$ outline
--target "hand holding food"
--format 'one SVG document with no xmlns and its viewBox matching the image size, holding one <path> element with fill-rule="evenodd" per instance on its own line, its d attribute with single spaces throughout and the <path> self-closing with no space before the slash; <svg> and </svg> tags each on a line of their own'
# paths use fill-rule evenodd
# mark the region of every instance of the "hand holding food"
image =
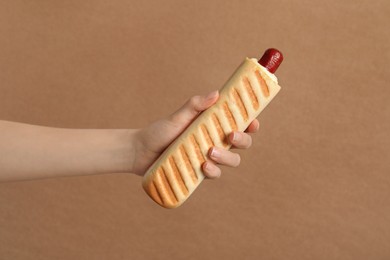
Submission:
<svg viewBox="0 0 390 260">
<path fill-rule="evenodd" d="M 143 187 L 150 197 L 161 206 L 168 208 L 174 208 L 182 204 L 205 178 L 202 166 L 210 156 L 210 148 L 215 147 L 222 149 L 229 150 L 232 145 L 228 138 L 233 131 L 244 131 L 269 103 L 280 89 L 276 76 L 272 74 L 278 67 L 283 59 L 282 53 L 274 49 L 268 49 L 258 63 L 256 59 L 246 58 L 221 90 L 218 101 L 209 108 L 201 113 L 181 135 L 177 138 L 171 144 L 149 168 L 143 179 Z"/>
</svg>

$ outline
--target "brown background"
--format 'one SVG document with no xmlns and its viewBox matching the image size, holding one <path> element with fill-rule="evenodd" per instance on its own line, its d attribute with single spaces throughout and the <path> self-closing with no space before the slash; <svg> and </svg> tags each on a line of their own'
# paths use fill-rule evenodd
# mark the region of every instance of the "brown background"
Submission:
<svg viewBox="0 0 390 260">
<path fill-rule="evenodd" d="M 224 176 L 218 181 L 205 181 L 183 206 L 175 210 L 161 209 L 147 197 L 141 188 L 139 176 L 121 173 L 87 177 L 78 177 L 0 184 L 0 259 L 378 259 L 390 259 L 390 123 L 389 89 L 390 33 L 390 5 L 387 1 L 120 1 L 24 1 L 0 1 L 0 119 L 68 128 L 139 128 L 176 110 L 187 98 L 219 88 L 246 56 L 258 58 L 267 47 L 275 47 L 284 51 L 285 61 L 277 73 L 283 90 L 261 116 L 261 132 L 254 136 L 253 148 L 240 152 L 244 160 L 238 169 L 224 168 Z"/>
</svg>

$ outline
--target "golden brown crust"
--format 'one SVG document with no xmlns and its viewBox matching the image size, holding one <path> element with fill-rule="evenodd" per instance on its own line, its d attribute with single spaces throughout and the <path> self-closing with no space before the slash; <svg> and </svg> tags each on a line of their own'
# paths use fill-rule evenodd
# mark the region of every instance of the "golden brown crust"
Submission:
<svg viewBox="0 0 390 260">
<path fill-rule="evenodd" d="M 252 103 L 254 109 L 257 110 L 259 107 L 259 103 L 258 98 L 257 98 L 252 86 L 248 78 L 246 77 L 243 78 L 243 83 L 246 90 L 249 96 Z"/>
<path fill-rule="evenodd" d="M 163 204 L 163 202 L 161 196 L 158 192 L 155 185 L 154 181 L 151 181 L 145 184 L 147 185 L 144 185 L 144 188 L 145 190 L 154 201 L 161 205 Z"/>
<path fill-rule="evenodd" d="M 175 178 L 174 181 L 178 183 L 179 186 L 181 191 L 184 195 L 188 195 L 189 192 L 187 187 L 186 186 L 182 176 L 177 166 L 174 158 L 172 157 L 174 156 L 170 156 L 169 159 L 169 163 L 171 167 L 174 177 Z"/>
<path fill-rule="evenodd" d="M 212 115 L 212 118 L 213 124 L 216 129 L 218 133 L 218 135 L 223 145 L 226 146 L 228 145 L 228 143 L 226 139 L 225 134 L 221 125 L 220 121 L 218 117 L 214 112 Z"/>
<path fill-rule="evenodd" d="M 262 92 L 265 97 L 269 97 L 269 95 L 270 95 L 268 86 L 258 70 L 256 70 L 255 73 L 257 79 L 260 86 Z"/>
<path fill-rule="evenodd" d="M 238 129 L 236 121 L 227 103 L 228 102 L 224 102 L 223 104 L 223 108 L 225 115 L 229 122 L 230 126 L 233 131 L 236 131 Z"/>
<path fill-rule="evenodd" d="M 198 142 L 194 134 L 191 134 L 190 137 L 190 141 L 194 149 L 198 160 L 201 165 L 204 161 L 205 163 L 205 159 L 202 153 Z"/>
<path fill-rule="evenodd" d="M 244 121 L 247 121 L 248 119 L 248 114 L 247 110 L 239 93 L 236 88 L 233 88 L 232 93 L 233 98 L 239 109 L 242 117 L 243 117 Z"/>
<path fill-rule="evenodd" d="M 193 183 L 197 183 L 198 178 L 190 161 L 189 158 L 188 154 L 184 146 L 185 145 L 180 145 L 179 149 L 182 157 L 184 161 L 186 168 L 193 182 Z"/>
<path fill-rule="evenodd" d="M 207 144 L 208 148 L 210 148 L 214 146 L 214 142 L 213 142 L 209 132 L 206 125 L 201 123 L 200 128 L 205 139 Z"/>
<path fill-rule="evenodd" d="M 158 191 L 162 198 L 164 205 L 168 206 L 173 205 L 175 205 L 178 201 L 178 200 L 165 173 L 164 169 L 161 166 L 157 171 L 156 173 L 157 177 L 156 187 Z"/>
</svg>

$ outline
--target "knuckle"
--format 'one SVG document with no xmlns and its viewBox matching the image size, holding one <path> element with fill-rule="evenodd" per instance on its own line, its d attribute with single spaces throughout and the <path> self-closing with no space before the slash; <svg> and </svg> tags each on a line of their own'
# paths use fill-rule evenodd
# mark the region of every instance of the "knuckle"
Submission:
<svg viewBox="0 0 390 260">
<path fill-rule="evenodd" d="M 198 102 L 197 102 L 199 98 L 199 96 L 195 96 L 191 97 L 188 101 L 188 103 L 191 107 L 195 107 L 196 106 Z"/>
<path fill-rule="evenodd" d="M 196 112 L 200 111 L 199 110 L 199 104 L 200 96 L 195 96 L 191 97 L 188 101 L 187 104 L 191 111 Z"/>
<path fill-rule="evenodd" d="M 178 113 L 174 113 L 167 117 L 168 121 L 169 121 L 173 123 L 180 122 L 181 120 L 181 115 Z"/>
</svg>

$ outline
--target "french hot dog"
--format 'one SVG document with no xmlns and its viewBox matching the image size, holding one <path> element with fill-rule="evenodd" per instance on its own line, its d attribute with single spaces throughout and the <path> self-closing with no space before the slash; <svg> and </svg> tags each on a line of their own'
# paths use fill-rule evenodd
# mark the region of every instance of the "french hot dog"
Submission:
<svg viewBox="0 0 390 260">
<path fill-rule="evenodd" d="M 249 125 L 262 111 L 280 90 L 276 76 L 273 74 L 283 60 L 283 55 L 277 49 L 268 49 L 258 62 L 255 58 L 246 58 L 221 89 L 218 101 L 211 107 L 199 115 L 191 124 L 161 155 L 151 166 L 144 176 L 142 184 L 145 191 L 155 202 L 166 208 L 176 208 L 186 200 L 204 179 L 201 166 L 207 159 L 209 149 L 214 146 L 231 149 L 227 137 L 232 131 L 244 131 Z"/>
</svg>

